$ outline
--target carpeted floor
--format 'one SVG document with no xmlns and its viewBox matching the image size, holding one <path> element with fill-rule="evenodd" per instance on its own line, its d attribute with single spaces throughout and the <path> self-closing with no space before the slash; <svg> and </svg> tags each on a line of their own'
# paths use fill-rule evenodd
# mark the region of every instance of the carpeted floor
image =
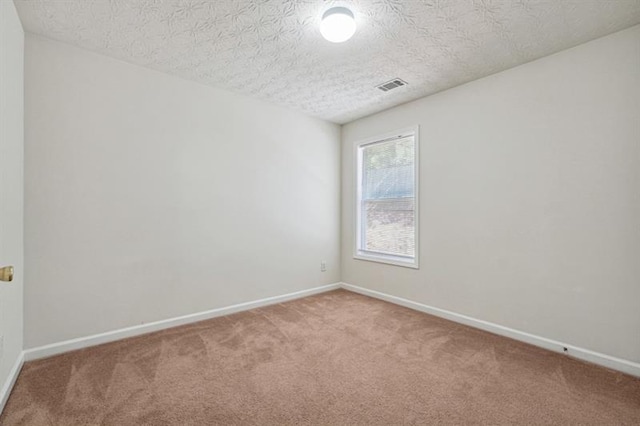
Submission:
<svg viewBox="0 0 640 426">
<path fill-rule="evenodd" d="M 323 294 L 27 363 L 24 367 L 0 419 L 1 425 L 214 425 L 275 425 L 298 424 L 347 425 L 445 424 L 587 424 L 599 425 L 640 424 L 640 379 L 574 360 L 568 357 L 360 295 L 340 290 Z"/>
</svg>

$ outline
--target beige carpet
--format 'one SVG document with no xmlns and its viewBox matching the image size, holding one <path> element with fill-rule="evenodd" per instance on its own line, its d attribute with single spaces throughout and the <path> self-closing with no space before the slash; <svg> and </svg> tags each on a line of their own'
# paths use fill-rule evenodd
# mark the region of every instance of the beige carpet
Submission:
<svg viewBox="0 0 640 426">
<path fill-rule="evenodd" d="M 108 344 L 25 364 L 0 420 L 2 425 L 213 425 L 255 425 L 315 424 L 324 425 L 471 424 L 547 424 L 640 425 L 640 380 L 550 352 L 370 298 L 341 290 Z"/>
</svg>

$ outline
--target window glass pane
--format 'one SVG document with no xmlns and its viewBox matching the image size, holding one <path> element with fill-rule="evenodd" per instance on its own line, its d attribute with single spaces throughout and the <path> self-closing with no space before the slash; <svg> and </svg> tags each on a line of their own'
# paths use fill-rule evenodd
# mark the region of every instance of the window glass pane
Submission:
<svg viewBox="0 0 640 426">
<path fill-rule="evenodd" d="M 405 138 L 397 141 L 384 142 L 366 146 L 363 153 L 363 162 L 362 199 L 414 197 L 414 143 L 413 138 Z"/>
<path fill-rule="evenodd" d="M 367 145 L 362 148 L 361 181 L 361 215 L 360 219 L 361 233 L 360 250 L 413 258 L 415 254 L 415 144 L 413 136 L 400 139 Z"/>
<path fill-rule="evenodd" d="M 414 208 L 414 198 L 386 200 L 369 200 L 364 202 L 364 207 L 366 227 L 364 249 L 368 251 L 413 257 L 415 253 Z"/>
</svg>

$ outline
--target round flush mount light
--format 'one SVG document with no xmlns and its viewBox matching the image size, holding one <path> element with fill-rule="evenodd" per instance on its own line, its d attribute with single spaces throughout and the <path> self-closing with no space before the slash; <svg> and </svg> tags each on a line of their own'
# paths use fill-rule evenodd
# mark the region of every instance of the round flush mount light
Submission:
<svg viewBox="0 0 640 426">
<path fill-rule="evenodd" d="M 320 27 L 320 31 L 323 37 L 330 42 L 339 43 L 346 41 L 352 37 L 356 30 L 356 25 L 353 13 L 347 7 L 334 7 L 327 10 L 323 15 Z"/>
</svg>

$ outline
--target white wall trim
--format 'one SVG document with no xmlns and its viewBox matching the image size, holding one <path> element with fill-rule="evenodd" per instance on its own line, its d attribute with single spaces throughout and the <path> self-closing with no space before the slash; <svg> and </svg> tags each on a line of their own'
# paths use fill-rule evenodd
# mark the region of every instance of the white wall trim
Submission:
<svg viewBox="0 0 640 426">
<path fill-rule="evenodd" d="M 372 297 L 459 323 L 540 347 L 559 353 L 564 353 L 570 356 L 631 375 L 640 377 L 640 363 L 635 362 L 611 356 L 539 336 L 513 329 L 493 323 L 420 303 L 343 282 L 339 286 L 346 290 Z"/>
<path fill-rule="evenodd" d="M 15 383 L 21 370 L 24 363 L 24 353 L 25 352 L 21 351 L 16 359 L 15 363 L 11 369 L 7 378 L 0 391 L 0 414 L 2 413 Z"/>
<path fill-rule="evenodd" d="M 0 413 L 6 401 L 24 362 L 47 357 L 71 351 L 162 330 L 169 328 L 205 320 L 313 295 L 341 288 L 350 291 L 390 302 L 402 306 L 520 341 L 560 353 L 565 353 L 576 358 L 629 374 L 640 377 L 640 364 L 635 362 L 611 356 L 521 331 L 453 312 L 343 282 L 257 300 L 159 321 L 51 344 L 25 350 L 20 354 L 0 392 Z"/>
<path fill-rule="evenodd" d="M 64 341 L 29 349 L 24 351 L 24 361 L 29 361 L 110 342 L 166 329 L 252 309 L 322 293 L 340 288 L 340 283 L 335 283 L 300 291 L 261 299 L 206 311 L 158 321 L 93 335 Z"/>
<path fill-rule="evenodd" d="M 355 143 L 353 147 L 353 154 L 355 162 L 353 169 L 353 181 L 355 185 L 355 190 L 353 226 L 354 231 L 353 250 L 353 259 L 389 264 L 408 268 L 419 269 L 420 247 L 419 215 L 420 203 L 419 191 L 420 181 L 420 125 L 416 125 L 361 140 Z M 400 140 L 412 136 L 414 139 L 414 215 L 416 219 L 414 225 L 414 245 L 415 250 L 413 259 L 409 260 L 401 257 L 379 253 L 370 253 L 360 248 L 363 238 L 361 224 L 362 214 L 361 197 L 362 183 L 361 178 L 362 148 L 368 145 L 393 140 Z"/>
</svg>

